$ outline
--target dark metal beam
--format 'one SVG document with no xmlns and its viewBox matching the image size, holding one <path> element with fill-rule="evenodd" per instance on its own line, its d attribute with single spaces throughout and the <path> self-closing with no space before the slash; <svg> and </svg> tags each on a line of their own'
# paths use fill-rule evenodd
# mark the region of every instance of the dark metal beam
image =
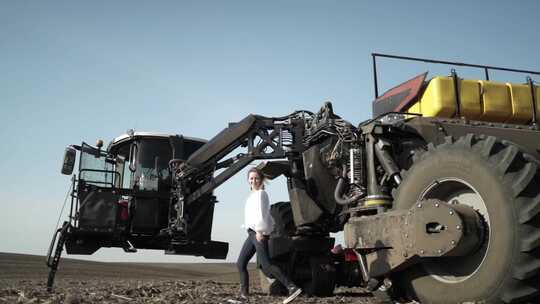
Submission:
<svg viewBox="0 0 540 304">
<path fill-rule="evenodd" d="M 379 98 L 378 97 L 378 82 L 377 77 L 376 60 L 376 54 L 372 54 L 373 67 L 374 81 L 375 99 Z"/>
</svg>

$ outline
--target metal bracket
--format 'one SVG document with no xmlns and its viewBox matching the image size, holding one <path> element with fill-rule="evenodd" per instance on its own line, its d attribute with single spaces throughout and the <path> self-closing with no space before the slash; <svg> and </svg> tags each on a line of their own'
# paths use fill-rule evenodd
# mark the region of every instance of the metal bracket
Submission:
<svg viewBox="0 0 540 304">
<path fill-rule="evenodd" d="M 483 229 L 478 215 L 472 208 L 462 205 L 451 205 L 438 200 L 430 199 L 416 203 L 410 210 L 396 210 L 372 216 L 351 218 L 345 226 L 345 238 L 347 242 L 347 247 L 366 252 L 366 261 L 370 277 L 376 277 L 411 265 L 417 262 L 422 258 L 428 258 L 447 256 L 462 256 L 477 248 L 481 240 L 479 231 Z"/>
</svg>

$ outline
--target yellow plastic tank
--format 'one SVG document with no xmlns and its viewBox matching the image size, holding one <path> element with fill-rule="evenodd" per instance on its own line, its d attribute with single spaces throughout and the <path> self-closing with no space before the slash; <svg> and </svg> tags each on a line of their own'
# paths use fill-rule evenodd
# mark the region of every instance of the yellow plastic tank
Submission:
<svg viewBox="0 0 540 304">
<path fill-rule="evenodd" d="M 454 81 L 452 77 L 444 77 L 438 76 L 429 81 L 428 85 L 418 103 L 413 105 L 408 111 L 412 113 L 414 109 L 425 116 L 434 117 L 454 117 L 456 110 L 456 103 L 455 96 Z M 480 84 L 475 80 L 463 80 L 458 80 L 460 100 L 461 116 L 471 119 L 476 119 L 480 117 L 482 113 L 480 103 Z"/>
<path fill-rule="evenodd" d="M 530 122 L 532 118 L 532 94 L 528 84 L 501 83 L 492 81 L 458 79 L 460 99 L 461 116 L 469 119 L 496 122 L 501 122 L 517 124 L 525 124 Z M 428 117 L 455 117 L 456 107 L 454 84 L 453 77 L 437 76 L 430 80 L 421 96 L 405 112 L 410 113 L 418 113 Z M 537 119 L 540 123 L 540 86 L 534 86 L 537 109 Z"/>
<path fill-rule="evenodd" d="M 459 85 L 460 104 L 461 112 L 461 116 L 470 119 L 479 119 L 482 113 L 481 105 L 480 100 L 480 86 L 476 80 L 463 80 L 458 81 Z"/>
<path fill-rule="evenodd" d="M 452 117 L 455 113 L 455 103 L 453 81 L 450 77 L 442 77 L 438 76 L 431 79 L 420 100 L 420 106 L 421 112 L 424 116 L 433 117 Z"/>
<path fill-rule="evenodd" d="M 505 122 L 511 117 L 512 111 L 512 107 L 508 88 L 505 83 L 501 83 L 490 81 L 480 80 L 479 82 L 481 86 L 481 93 L 482 113 L 479 119 L 481 120 L 495 122 Z"/>
<path fill-rule="evenodd" d="M 510 95 L 512 110 L 511 116 L 506 121 L 507 123 L 522 124 L 529 122 L 532 118 L 533 109 L 532 108 L 532 98 L 530 86 L 526 84 L 517 84 L 507 83 Z"/>
<path fill-rule="evenodd" d="M 420 103 L 419 101 L 415 103 L 407 110 L 407 113 L 422 114 L 421 109 Z"/>
</svg>

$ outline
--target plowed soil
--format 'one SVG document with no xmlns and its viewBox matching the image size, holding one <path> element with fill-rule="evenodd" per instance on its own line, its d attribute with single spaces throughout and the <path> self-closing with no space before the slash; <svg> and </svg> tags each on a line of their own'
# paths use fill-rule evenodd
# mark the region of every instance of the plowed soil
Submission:
<svg viewBox="0 0 540 304">
<path fill-rule="evenodd" d="M 71 259 L 62 259 L 56 279 L 54 292 L 50 293 L 46 291 L 46 282 L 48 269 L 45 265 L 45 258 L 40 256 L 4 253 L 0 253 L 0 303 L 67 303 L 71 304 L 90 303 L 218 303 L 230 304 L 251 303 L 263 304 L 268 303 L 281 303 L 285 297 L 270 296 L 260 292 L 257 272 L 254 265 L 250 265 L 250 275 L 252 295 L 245 302 L 238 298 L 239 285 L 237 272 L 234 264 L 221 263 L 173 264 L 151 263 L 111 263 L 93 262 Z M 361 289 L 338 288 L 333 297 L 319 298 L 301 296 L 292 303 L 384 303 Z"/>
</svg>

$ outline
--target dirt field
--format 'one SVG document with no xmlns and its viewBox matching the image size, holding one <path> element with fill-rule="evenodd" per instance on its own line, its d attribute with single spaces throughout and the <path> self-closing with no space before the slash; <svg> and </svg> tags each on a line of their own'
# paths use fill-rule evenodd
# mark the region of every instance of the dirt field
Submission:
<svg viewBox="0 0 540 304">
<path fill-rule="evenodd" d="M 240 304 L 238 297 L 239 283 L 235 265 L 223 263 L 209 264 L 204 263 L 192 264 L 130 263 L 107 263 L 93 262 L 70 259 L 62 259 L 56 278 L 55 291 L 51 293 L 46 292 L 46 280 L 48 272 L 44 257 L 18 254 L 0 253 L 0 303 L 67 303 L 71 304 L 94 303 L 211 303 Z M 338 288 L 334 297 L 324 298 L 310 298 L 303 295 L 292 303 L 383 303 L 360 289 Z M 283 297 L 269 296 L 261 293 L 258 284 L 258 276 L 252 264 L 250 267 L 252 295 L 246 303 L 281 303 Z"/>
</svg>

